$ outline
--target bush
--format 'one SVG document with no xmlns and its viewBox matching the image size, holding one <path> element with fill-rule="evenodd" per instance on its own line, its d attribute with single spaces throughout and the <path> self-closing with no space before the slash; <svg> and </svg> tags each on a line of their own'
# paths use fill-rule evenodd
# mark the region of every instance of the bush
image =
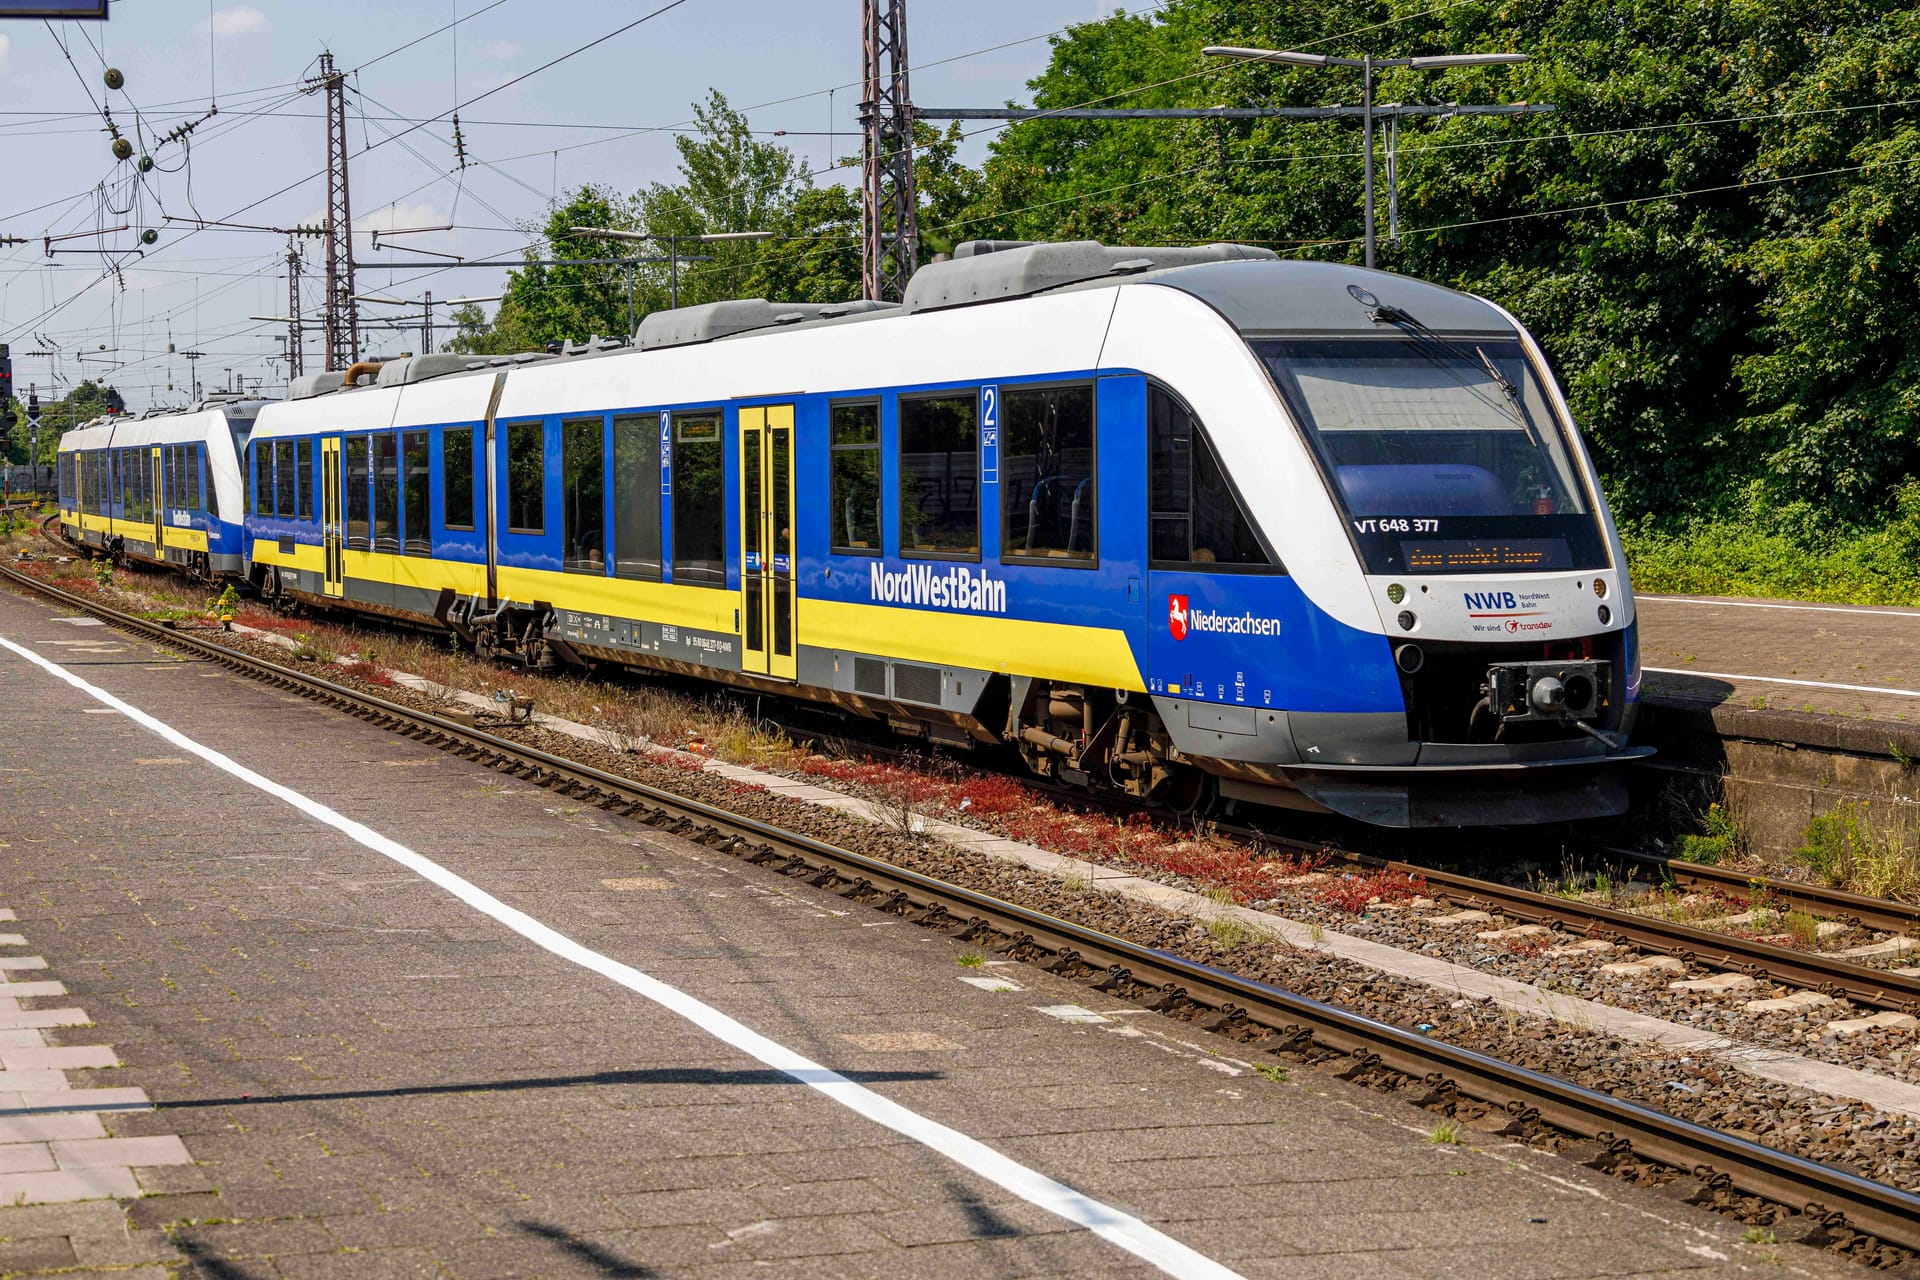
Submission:
<svg viewBox="0 0 1920 1280">
<path fill-rule="evenodd" d="M 1781 503 L 1760 483 L 1749 486 L 1729 513 L 1676 526 L 1661 524 L 1650 518 L 1624 523 L 1621 531 L 1635 588 L 1649 592 L 1780 597 L 1850 604 L 1920 606 L 1920 481 L 1899 489 L 1883 522 L 1873 525 L 1835 528 L 1820 511 L 1805 503 Z"/>
</svg>

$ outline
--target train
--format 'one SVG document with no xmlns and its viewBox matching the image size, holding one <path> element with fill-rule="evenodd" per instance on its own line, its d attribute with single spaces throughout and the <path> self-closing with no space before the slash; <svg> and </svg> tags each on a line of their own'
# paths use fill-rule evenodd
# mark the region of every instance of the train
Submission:
<svg viewBox="0 0 1920 1280">
<path fill-rule="evenodd" d="M 658 670 L 829 706 L 932 743 L 1012 747 L 1041 778 L 1186 809 L 1223 800 L 1333 814 L 1384 827 L 1508 826 L 1621 814 L 1641 684 L 1634 602 L 1621 543 L 1586 449 L 1541 348 L 1516 317 L 1486 299 L 1400 275 L 1229 244 L 1170 247 L 972 241 L 913 275 L 900 303 L 787 303 L 745 298 L 651 313 L 632 336 L 507 357 L 419 354 L 294 379 L 284 401 L 232 404 L 70 436 L 62 443 L 61 517 L 76 537 L 170 564 L 204 522 L 207 570 L 239 574 L 269 600 L 440 628 L 489 656 L 539 666 Z M 200 449 L 205 504 L 175 503 L 157 451 L 190 437 Z"/>
<path fill-rule="evenodd" d="M 62 435 L 56 467 L 60 524 L 70 541 L 114 555 L 175 569 L 201 582 L 246 577 L 244 490 L 241 467 L 246 437 L 265 401 L 234 395 L 216 395 L 186 410 L 97 419 Z"/>
</svg>

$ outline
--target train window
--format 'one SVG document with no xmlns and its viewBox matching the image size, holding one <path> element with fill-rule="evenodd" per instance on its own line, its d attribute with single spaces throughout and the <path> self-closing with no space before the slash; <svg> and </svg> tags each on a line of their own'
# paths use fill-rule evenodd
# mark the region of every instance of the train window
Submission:
<svg viewBox="0 0 1920 1280">
<path fill-rule="evenodd" d="M 314 517 L 314 492 L 317 477 L 314 462 L 316 451 L 314 441 L 302 439 L 296 442 L 296 465 L 298 492 L 298 511 L 297 518 L 303 522 L 311 521 Z"/>
<path fill-rule="evenodd" d="M 725 549 L 723 504 L 724 468 L 723 435 L 719 410 L 672 413 L 671 422 L 674 443 L 672 460 L 673 512 L 673 575 L 676 582 L 721 585 L 725 583 Z"/>
<path fill-rule="evenodd" d="M 183 505 L 195 512 L 203 509 L 202 479 L 201 468 L 202 448 L 198 444 L 185 447 L 186 486 Z"/>
<path fill-rule="evenodd" d="M 613 481 L 615 500 L 614 552 L 616 576 L 659 582 L 661 575 L 659 422 L 654 415 L 632 415 L 613 418 Z"/>
<path fill-rule="evenodd" d="M 178 489 L 177 466 L 178 446 L 163 446 L 160 451 L 163 473 L 163 487 L 161 497 L 162 505 L 169 506 L 174 504 Z"/>
<path fill-rule="evenodd" d="M 353 436 L 346 439 L 344 448 L 345 462 L 343 481 L 345 490 L 346 540 L 348 549 L 365 551 L 371 548 L 369 511 L 370 455 L 369 437 Z"/>
<path fill-rule="evenodd" d="M 429 433 L 423 430 L 405 432 L 402 439 L 404 464 L 403 519 L 404 549 L 408 555 L 432 555 L 432 546 L 429 511 L 430 503 L 430 478 Z"/>
<path fill-rule="evenodd" d="M 280 518 L 293 519 L 297 513 L 297 459 L 294 440 L 289 439 L 274 441 L 274 462 L 276 497 L 274 506 L 275 512 Z"/>
<path fill-rule="evenodd" d="M 507 525 L 510 532 L 538 534 L 544 532 L 545 522 L 544 501 L 545 495 L 544 422 L 536 421 L 510 424 L 507 429 Z"/>
<path fill-rule="evenodd" d="M 596 416 L 565 420 L 562 425 L 563 528 L 563 567 L 569 571 L 605 574 L 604 467 L 604 418 Z"/>
<path fill-rule="evenodd" d="M 1233 488 L 1215 458 L 1204 431 L 1189 409 L 1161 387 L 1150 385 L 1148 400 L 1150 447 L 1150 555 L 1154 562 L 1171 566 L 1210 566 L 1271 567 L 1276 563 L 1266 552 Z"/>
<path fill-rule="evenodd" d="M 372 438 L 373 494 L 373 551 L 394 554 L 399 553 L 399 480 L 398 441 L 395 433 L 389 431 L 375 434 Z"/>
<path fill-rule="evenodd" d="M 841 554 L 881 554 L 881 525 L 880 406 L 876 403 L 833 404 L 830 408 L 832 485 L 830 516 L 832 550 Z"/>
<path fill-rule="evenodd" d="M 1094 388 L 1083 386 L 1003 390 L 1000 444 L 1000 484 L 1003 513 L 1003 548 L 1006 558 L 1094 561 L 1097 530 L 1095 462 Z"/>
<path fill-rule="evenodd" d="M 248 471 L 248 486 L 251 498 L 250 508 L 253 515 L 271 515 L 272 491 L 271 462 L 271 444 L 263 441 L 249 446 L 250 464 Z"/>
<path fill-rule="evenodd" d="M 980 549 L 978 498 L 977 393 L 899 400 L 900 537 L 903 555 L 977 556 Z"/>
<path fill-rule="evenodd" d="M 446 428 L 443 433 L 442 446 L 443 520 L 448 529 L 472 530 L 474 526 L 474 475 L 473 430 L 469 428 Z"/>
</svg>

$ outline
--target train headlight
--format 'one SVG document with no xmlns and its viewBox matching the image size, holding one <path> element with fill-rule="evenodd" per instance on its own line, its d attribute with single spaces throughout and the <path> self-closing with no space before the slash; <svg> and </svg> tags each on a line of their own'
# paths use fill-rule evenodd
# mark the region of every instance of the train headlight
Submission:
<svg viewBox="0 0 1920 1280">
<path fill-rule="evenodd" d="M 1593 581 L 1593 590 L 1596 596 L 1600 598 L 1604 598 L 1607 592 L 1607 587 L 1605 582 L 1601 579 L 1597 577 Z"/>
<path fill-rule="evenodd" d="M 1404 631 L 1411 631 L 1415 629 L 1418 619 L 1414 612 L 1410 610 L 1401 610 L 1397 616 L 1397 622 Z"/>
<path fill-rule="evenodd" d="M 1610 624 L 1612 616 L 1611 610 L 1609 606 L 1603 604 L 1598 607 L 1597 614 L 1600 624 L 1604 626 Z"/>
<path fill-rule="evenodd" d="M 1397 605 L 1404 600 L 1406 592 L 1402 584 L 1393 583 L 1388 585 L 1386 593 L 1390 602 Z"/>
</svg>

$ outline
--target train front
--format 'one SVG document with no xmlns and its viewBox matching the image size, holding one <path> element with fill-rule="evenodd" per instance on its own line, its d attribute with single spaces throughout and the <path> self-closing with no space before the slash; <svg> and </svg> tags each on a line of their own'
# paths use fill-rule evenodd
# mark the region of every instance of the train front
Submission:
<svg viewBox="0 0 1920 1280">
<path fill-rule="evenodd" d="M 1412 279 L 1328 264 L 1246 264 L 1237 282 L 1208 300 L 1252 354 L 1263 402 L 1217 423 L 1220 452 L 1288 571 L 1286 587 L 1239 579 L 1249 601 L 1262 592 L 1301 623 L 1240 654 L 1242 662 L 1297 668 L 1263 683 L 1290 687 L 1284 733 L 1235 753 L 1225 737 L 1190 745 L 1215 754 L 1223 793 L 1257 799 L 1263 785 L 1283 784 L 1315 806 L 1381 825 L 1426 827 L 1544 823 L 1613 815 L 1626 810 L 1625 762 L 1652 752 L 1629 745 L 1640 681 L 1633 602 L 1621 547 L 1591 466 L 1539 347 L 1512 316 L 1484 300 Z"/>
</svg>

